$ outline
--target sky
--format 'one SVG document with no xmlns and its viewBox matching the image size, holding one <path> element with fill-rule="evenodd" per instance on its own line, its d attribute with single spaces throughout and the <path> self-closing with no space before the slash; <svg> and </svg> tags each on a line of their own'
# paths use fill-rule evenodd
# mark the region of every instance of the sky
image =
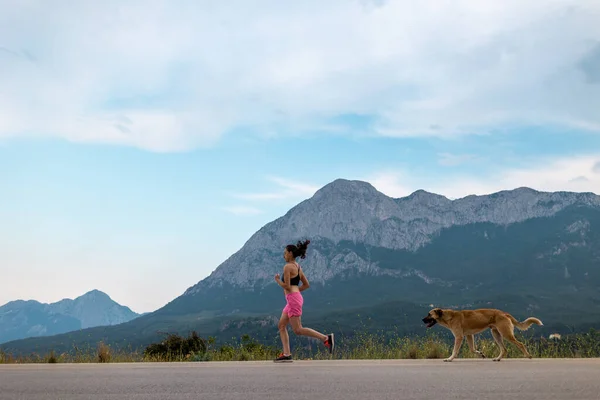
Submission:
<svg viewBox="0 0 600 400">
<path fill-rule="evenodd" d="M 454 1 L 417 2 L 400 0 L 256 1 L 129 0 L 84 1 L 0 0 L 0 272 L 2 276 L 1 305 L 16 298 L 52 302 L 98 289 L 139 313 L 158 309 L 210 274 L 256 231 L 336 178 L 366 180 L 388 196 L 401 197 L 422 189 L 454 198 L 526 186 L 539 190 L 600 191 L 600 2 L 594 0 Z"/>
</svg>

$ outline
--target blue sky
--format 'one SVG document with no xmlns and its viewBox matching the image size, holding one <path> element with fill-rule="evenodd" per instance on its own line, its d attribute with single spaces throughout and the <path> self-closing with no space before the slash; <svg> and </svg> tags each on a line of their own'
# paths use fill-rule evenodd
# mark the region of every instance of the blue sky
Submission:
<svg viewBox="0 0 600 400">
<path fill-rule="evenodd" d="M 421 188 L 453 198 L 527 186 L 542 190 L 600 191 L 600 46 L 599 5 L 583 1 L 435 2 L 436 6 L 400 1 L 309 1 L 291 5 L 273 1 L 219 3 L 181 1 L 109 2 L 32 2 L 4 5 L 0 23 L 0 271 L 6 282 L 0 294 L 0 304 L 19 298 L 52 302 L 96 288 L 138 312 L 155 310 L 201 279 L 242 246 L 252 233 L 336 178 L 364 179 L 389 196 L 401 197 Z"/>
</svg>

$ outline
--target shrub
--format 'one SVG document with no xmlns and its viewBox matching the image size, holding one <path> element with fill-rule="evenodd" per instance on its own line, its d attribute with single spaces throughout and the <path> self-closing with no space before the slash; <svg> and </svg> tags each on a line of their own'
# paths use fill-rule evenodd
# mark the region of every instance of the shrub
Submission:
<svg viewBox="0 0 600 400">
<path fill-rule="evenodd" d="M 164 360 L 182 359 L 192 355 L 202 354 L 206 353 L 207 347 L 206 340 L 199 337 L 197 333 L 194 331 L 186 338 L 182 337 L 176 334 L 169 334 L 161 343 L 154 343 L 147 346 L 144 352 L 145 357 Z"/>
<path fill-rule="evenodd" d="M 111 356 L 110 347 L 106 345 L 102 342 L 101 341 L 98 345 L 97 350 L 97 361 L 100 363 L 106 363 L 110 362 L 111 358 Z"/>
<path fill-rule="evenodd" d="M 54 352 L 55 351 L 51 351 L 49 355 L 47 355 L 46 360 L 47 363 L 57 363 L 58 361 L 58 360 Z"/>
</svg>

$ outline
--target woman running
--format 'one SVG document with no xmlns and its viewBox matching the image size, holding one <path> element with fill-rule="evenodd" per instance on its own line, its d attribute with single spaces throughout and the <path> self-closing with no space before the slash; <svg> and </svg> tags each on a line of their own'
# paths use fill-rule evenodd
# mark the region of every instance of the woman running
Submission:
<svg viewBox="0 0 600 400">
<path fill-rule="evenodd" d="M 292 361 L 289 339 L 287 328 L 289 322 L 292 326 L 293 330 L 296 335 L 309 336 L 315 338 L 320 339 L 328 349 L 331 355 L 334 349 L 334 334 L 325 335 L 309 328 L 302 327 L 301 320 L 303 300 L 302 292 L 310 287 L 308 280 L 300 267 L 296 261 L 297 256 L 303 259 L 306 257 L 306 252 L 310 239 L 303 242 L 299 241 L 296 245 L 286 245 L 284 252 L 284 258 L 286 262 L 283 272 L 283 281 L 277 273 L 274 280 L 283 288 L 287 304 L 284 308 L 278 326 L 283 348 L 283 352 L 274 362 Z M 303 283 L 299 286 L 300 281 Z"/>
</svg>

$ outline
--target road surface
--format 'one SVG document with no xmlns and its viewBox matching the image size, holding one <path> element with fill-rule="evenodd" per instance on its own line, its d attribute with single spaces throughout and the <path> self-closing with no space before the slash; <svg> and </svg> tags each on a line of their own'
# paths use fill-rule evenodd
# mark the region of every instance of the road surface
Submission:
<svg viewBox="0 0 600 400">
<path fill-rule="evenodd" d="M 567 400 L 600 398 L 600 359 L 505 359 L 499 363 L 477 359 L 458 359 L 449 364 L 438 360 L 325 361 L 297 361 L 287 364 L 277 364 L 270 362 L 94 364 L 50 364 L 0 365 L 0 397 L 4 400 L 92 399 L 97 400 L 131 399 L 142 400 L 175 399 L 238 399 L 249 400 L 284 399 L 285 393 L 295 400 L 309 399 L 314 400 L 431 399 L 556 399 Z"/>
</svg>

